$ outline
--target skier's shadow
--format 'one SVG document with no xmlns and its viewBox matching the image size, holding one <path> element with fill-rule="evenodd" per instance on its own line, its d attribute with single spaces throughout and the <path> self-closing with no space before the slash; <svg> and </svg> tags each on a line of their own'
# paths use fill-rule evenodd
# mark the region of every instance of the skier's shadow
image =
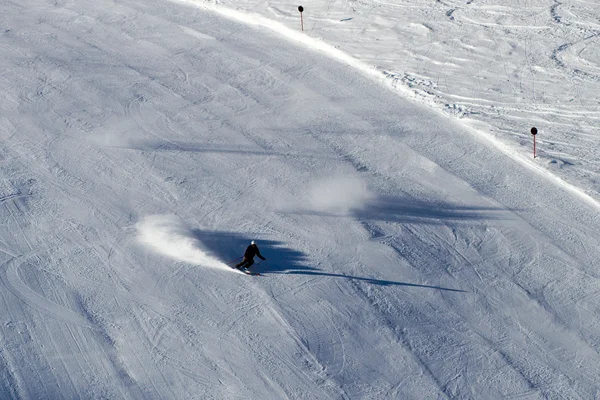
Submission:
<svg viewBox="0 0 600 400">
<path fill-rule="evenodd" d="M 423 285 L 397 281 L 383 280 L 340 274 L 321 272 L 317 270 L 313 271 L 304 271 L 292 270 L 284 272 L 285 274 L 298 275 L 315 275 L 328 277 L 345 278 L 347 279 L 361 281 L 376 285 L 385 286 L 400 286 L 415 287 L 433 289 L 446 291 L 459 292 L 467 292 L 464 290 L 456 289 L 437 286 Z"/>
<path fill-rule="evenodd" d="M 263 240 L 259 238 L 252 238 L 231 232 L 214 232 L 198 230 L 193 230 L 194 234 L 210 252 L 220 260 L 232 266 L 241 261 L 245 251 L 252 240 L 255 240 L 262 256 L 266 258 L 266 262 L 257 257 L 254 258 L 255 263 L 251 268 L 252 271 L 263 273 L 282 273 L 289 270 L 308 271 L 318 271 L 305 265 L 306 256 L 301 252 L 289 249 L 283 246 L 282 242 L 270 240 Z"/>
<path fill-rule="evenodd" d="M 284 247 L 283 242 L 270 240 L 262 240 L 258 238 L 251 238 L 230 232 L 214 232 L 198 230 L 193 230 L 194 234 L 212 254 L 229 265 L 232 266 L 241 261 L 245 250 L 252 240 L 256 240 L 261 254 L 266 258 L 265 262 L 255 257 L 255 263 L 250 270 L 266 275 L 272 274 L 307 275 L 349 279 L 382 286 L 406 286 L 457 292 L 467 292 L 457 289 L 395 281 L 374 279 L 370 278 L 324 272 L 318 269 L 307 266 L 305 262 L 307 258 L 304 253 Z"/>
</svg>

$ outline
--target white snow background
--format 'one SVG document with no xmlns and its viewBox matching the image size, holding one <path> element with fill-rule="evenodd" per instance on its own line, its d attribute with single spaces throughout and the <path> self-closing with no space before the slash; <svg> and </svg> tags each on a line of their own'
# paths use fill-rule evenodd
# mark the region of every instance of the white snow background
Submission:
<svg viewBox="0 0 600 400">
<path fill-rule="evenodd" d="M 600 115 L 600 3 L 580 0 L 482 0 L 312 1 L 301 5 L 276 1 L 94 0 L 0 1 L 0 306 L 0 398 L 5 399 L 507 399 L 600 399 L 600 177 L 598 122 Z M 267 259 L 252 268 L 263 276 L 246 276 L 230 268 L 254 239 Z M 539 128 L 537 158 L 532 157 L 531 126 Z M 304 32 L 300 31 L 299 5 L 303 6 Z"/>
</svg>

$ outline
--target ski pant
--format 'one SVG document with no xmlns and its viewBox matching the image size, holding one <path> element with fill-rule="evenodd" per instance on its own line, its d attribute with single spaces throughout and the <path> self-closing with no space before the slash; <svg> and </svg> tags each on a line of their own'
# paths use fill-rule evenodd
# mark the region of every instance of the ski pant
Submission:
<svg viewBox="0 0 600 400">
<path fill-rule="evenodd" d="M 235 265 L 235 268 L 248 268 L 252 265 L 254 264 L 254 259 L 252 258 L 249 259 L 245 258 L 241 262 Z"/>
</svg>

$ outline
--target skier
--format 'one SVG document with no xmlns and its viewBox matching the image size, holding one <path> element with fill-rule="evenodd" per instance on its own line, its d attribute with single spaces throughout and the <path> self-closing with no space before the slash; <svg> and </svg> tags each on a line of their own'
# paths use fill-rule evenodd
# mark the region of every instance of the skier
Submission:
<svg viewBox="0 0 600 400">
<path fill-rule="evenodd" d="M 247 248 L 244 254 L 242 262 L 235 265 L 235 268 L 240 269 L 245 268 L 247 269 L 254 264 L 254 256 L 258 256 L 262 261 L 267 259 L 261 255 L 255 241 L 251 241 L 251 244 Z"/>
</svg>

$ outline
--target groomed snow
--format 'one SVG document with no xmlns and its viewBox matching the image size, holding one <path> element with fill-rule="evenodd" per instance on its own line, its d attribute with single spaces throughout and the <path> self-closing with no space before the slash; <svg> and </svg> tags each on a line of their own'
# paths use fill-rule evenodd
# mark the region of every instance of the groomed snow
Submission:
<svg viewBox="0 0 600 400">
<path fill-rule="evenodd" d="M 445 113 L 456 117 L 475 129 L 479 135 L 498 144 L 501 150 L 547 172 L 598 200 L 600 196 L 600 176 L 598 123 L 600 119 L 600 56 L 598 49 L 600 38 L 600 2 L 584 0 L 439 0 L 435 1 L 411 0 L 382 1 L 378 0 L 321 0 L 295 4 L 278 0 L 249 1 L 245 0 L 169 0 L 194 4 L 249 23 L 264 25 L 298 41 L 311 42 L 311 46 L 332 53 L 355 67 L 359 64 L 406 95 Z M 533 125 L 539 129 L 537 159 L 533 161 L 530 129 Z M 300 33 L 300 14 L 297 7 L 303 4 L 304 39 L 290 33 Z"/>
<path fill-rule="evenodd" d="M 0 207 L 4 229 L 0 230 L 0 303 L 4 312 L 0 327 L 0 398 L 265 399 L 600 398 L 600 249 L 596 146 L 577 147 L 575 135 L 594 145 L 595 95 L 593 36 L 552 52 L 555 42 L 578 29 L 584 37 L 594 28 L 594 3 L 533 1 L 503 6 L 482 2 L 320 2 L 305 5 L 305 33 L 297 32 L 297 7 L 265 2 L 207 3 L 158 0 L 0 2 L 0 169 Z M 229 268 L 255 239 L 267 260 L 253 266 L 263 277 L 244 276 Z M 540 158 L 530 159 L 524 120 L 540 126 Z M 437 107 L 452 97 L 473 98 L 468 111 L 457 101 L 460 118 Z M 399 52 L 394 36 L 414 31 Z M 424 93 L 433 74 L 446 76 Z M 584 60 L 588 69 L 570 70 L 566 66 Z M 580 102 L 559 103 L 577 91 Z M 499 50 L 505 67 L 492 69 Z M 539 25 L 524 29 L 525 18 L 535 18 Z M 516 61 L 528 63 L 526 70 L 511 69 Z M 505 45 L 514 44 L 514 60 Z M 537 63 L 544 54 L 554 61 Z"/>
</svg>

